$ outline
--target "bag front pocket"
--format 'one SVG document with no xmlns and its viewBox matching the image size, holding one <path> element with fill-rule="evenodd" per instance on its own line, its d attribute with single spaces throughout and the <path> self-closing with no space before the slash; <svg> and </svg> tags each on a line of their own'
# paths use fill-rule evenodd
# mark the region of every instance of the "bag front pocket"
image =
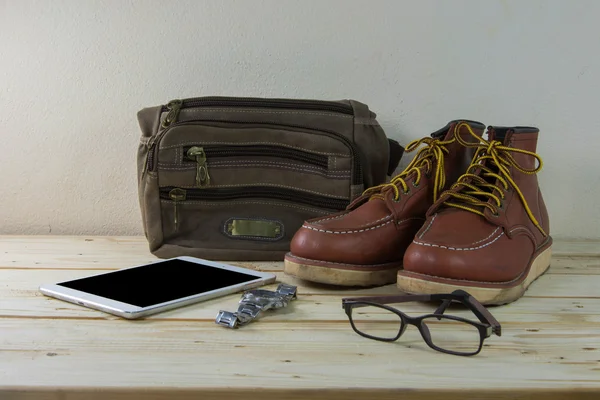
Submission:
<svg viewBox="0 0 600 400">
<path fill-rule="evenodd" d="M 160 161 L 157 168 L 160 187 L 171 186 L 187 188 L 229 188 L 247 186 L 270 186 L 311 192 L 328 196 L 351 198 L 352 167 L 353 161 L 351 156 L 337 151 L 313 151 L 286 144 L 273 142 L 267 143 L 257 143 L 247 142 L 242 144 L 228 143 L 229 142 L 209 140 L 200 141 L 194 140 L 186 141 L 180 145 L 170 145 L 160 149 Z"/>
<path fill-rule="evenodd" d="M 305 220 L 319 216 L 325 216 L 344 208 L 348 205 L 348 200 L 315 195 L 294 190 L 287 190 L 269 187 L 252 187 L 221 189 L 188 189 L 176 187 L 162 187 L 160 191 L 162 230 L 164 234 L 164 243 L 188 248 L 203 249 L 211 253 L 219 250 L 218 257 L 228 257 L 227 251 L 249 251 L 248 256 L 254 251 L 274 251 L 273 257 L 282 257 L 283 253 L 289 250 L 290 241 Z"/>
<path fill-rule="evenodd" d="M 186 157 L 191 147 L 198 147 L 189 158 L 202 165 L 208 156 L 209 145 L 222 145 L 231 149 L 241 142 L 248 146 L 258 146 L 255 150 L 257 156 L 274 158 L 273 150 L 283 159 L 299 160 L 324 167 L 324 156 L 334 156 L 340 159 L 341 163 L 334 166 L 334 170 L 343 168 L 350 171 L 349 185 L 363 185 L 363 175 L 361 158 L 354 144 L 347 137 L 335 132 L 299 126 L 253 122 L 227 121 L 185 121 L 170 126 L 148 143 L 148 152 L 145 170 L 154 172 L 161 163 L 163 167 L 173 168 L 173 157 L 176 163 L 182 163 L 181 157 Z M 220 154 L 227 158 L 226 149 L 220 149 Z M 250 155 L 250 149 L 243 150 L 239 149 Z M 177 148 L 179 153 L 174 152 Z"/>
<path fill-rule="evenodd" d="M 346 208 L 350 202 L 346 199 L 319 195 L 295 190 L 262 186 L 248 186 L 240 188 L 198 189 L 189 189 L 177 187 L 161 187 L 159 191 L 161 200 L 171 200 L 173 208 L 173 217 L 172 221 L 176 231 L 181 218 L 178 206 L 180 203 L 188 201 L 221 202 L 243 199 L 259 199 L 278 200 L 295 204 L 299 204 L 332 212 Z"/>
<path fill-rule="evenodd" d="M 231 166 L 265 168 L 278 168 L 319 173 L 326 176 L 328 175 L 329 156 L 317 154 L 281 146 L 269 145 L 227 146 L 200 146 L 183 146 L 183 156 L 181 161 L 183 165 L 191 163 L 196 163 L 196 187 L 207 187 L 210 183 L 209 165 L 214 168 Z"/>
</svg>

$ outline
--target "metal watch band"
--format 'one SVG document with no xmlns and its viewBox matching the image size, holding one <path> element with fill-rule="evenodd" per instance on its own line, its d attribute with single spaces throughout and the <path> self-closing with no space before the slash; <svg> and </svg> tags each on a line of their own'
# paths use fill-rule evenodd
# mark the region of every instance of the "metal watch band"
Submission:
<svg viewBox="0 0 600 400">
<path fill-rule="evenodd" d="M 293 300 L 297 298 L 297 287 L 281 283 L 275 291 L 271 291 L 259 289 L 247 291 L 242 295 L 237 312 L 234 313 L 226 311 L 220 310 L 216 318 L 215 323 L 232 329 L 245 325 L 257 318 L 260 313 L 270 309 L 276 309 L 285 307 Z"/>
</svg>

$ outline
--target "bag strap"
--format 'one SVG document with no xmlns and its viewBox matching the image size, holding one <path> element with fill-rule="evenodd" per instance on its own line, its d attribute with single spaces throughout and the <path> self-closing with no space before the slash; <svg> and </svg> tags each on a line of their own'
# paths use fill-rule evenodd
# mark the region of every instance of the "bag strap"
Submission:
<svg viewBox="0 0 600 400">
<path fill-rule="evenodd" d="M 387 175 L 391 176 L 396 169 L 403 155 L 405 148 L 399 144 L 396 140 L 388 139 L 389 145 L 389 159 Z"/>
</svg>

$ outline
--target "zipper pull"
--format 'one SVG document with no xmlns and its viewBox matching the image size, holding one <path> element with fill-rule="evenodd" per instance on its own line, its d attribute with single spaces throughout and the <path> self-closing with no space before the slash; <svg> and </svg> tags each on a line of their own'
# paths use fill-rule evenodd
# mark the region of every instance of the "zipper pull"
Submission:
<svg viewBox="0 0 600 400">
<path fill-rule="evenodd" d="M 183 101 L 181 100 L 171 100 L 167 105 L 168 113 L 164 120 L 161 127 L 165 128 L 172 124 L 176 119 L 182 106 Z"/>
<path fill-rule="evenodd" d="M 146 156 L 145 163 L 144 161 L 143 176 L 144 176 L 147 171 L 151 170 L 152 165 L 149 164 L 151 164 L 151 160 L 153 160 L 153 156 L 154 148 L 157 137 L 156 135 L 152 136 L 151 136 L 146 144 L 146 152 L 147 150 Z"/>
<path fill-rule="evenodd" d="M 207 159 L 206 154 L 203 148 L 195 146 L 188 149 L 187 153 L 187 157 L 195 160 L 197 164 L 196 183 L 197 187 L 202 187 L 208 185 L 210 182 L 210 177 L 207 166 Z"/>
<path fill-rule="evenodd" d="M 177 230 L 178 224 L 178 206 L 177 206 L 179 201 L 185 201 L 187 192 L 185 189 L 178 188 L 174 188 L 169 192 L 169 196 L 172 201 L 173 201 L 174 205 L 174 220 L 175 230 Z"/>
</svg>

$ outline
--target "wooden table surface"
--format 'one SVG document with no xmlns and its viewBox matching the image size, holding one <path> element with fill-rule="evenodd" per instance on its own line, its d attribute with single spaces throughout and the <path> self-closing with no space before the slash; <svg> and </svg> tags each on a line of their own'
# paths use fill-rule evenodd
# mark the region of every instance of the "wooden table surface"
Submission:
<svg viewBox="0 0 600 400">
<path fill-rule="evenodd" d="M 272 312 L 238 331 L 217 326 L 213 321 L 219 309 L 236 310 L 240 293 L 152 316 L 144 320 L 130 321 L 41 295 L 37 286 L 157 260 L 148 251 L 144 237 L 104 237 L 0 236 L 0 399 L 192 399 L 378 398 L 419 399 L 578 399 L 600 399 L 600 247 L 598 242 L 555 242 L 552 265 L 548 273 L 535 282 L 523 298 L 509 305 L 490 308 L 502 325 L 502 336 L 488 339 L 482 352 L 474 357 L 459 357 L 435 352 L 426 346 L 415 329 L 409 329 L 397 343 L 384 343 L 366 339 L 353 332 L 341 307 L 342 296 L 398 293 L 394 285 L 372 289 L 339 289 L 297 281 L 281 273 L 282 263 L 236 263 L 264 270 L 277 271 L 278 281 L 298 285 L 298 299 L 285 309 Z M 433 304 L 398 304 L 403 311 L 419 314 L 433 311 Z"/>
</svg>

